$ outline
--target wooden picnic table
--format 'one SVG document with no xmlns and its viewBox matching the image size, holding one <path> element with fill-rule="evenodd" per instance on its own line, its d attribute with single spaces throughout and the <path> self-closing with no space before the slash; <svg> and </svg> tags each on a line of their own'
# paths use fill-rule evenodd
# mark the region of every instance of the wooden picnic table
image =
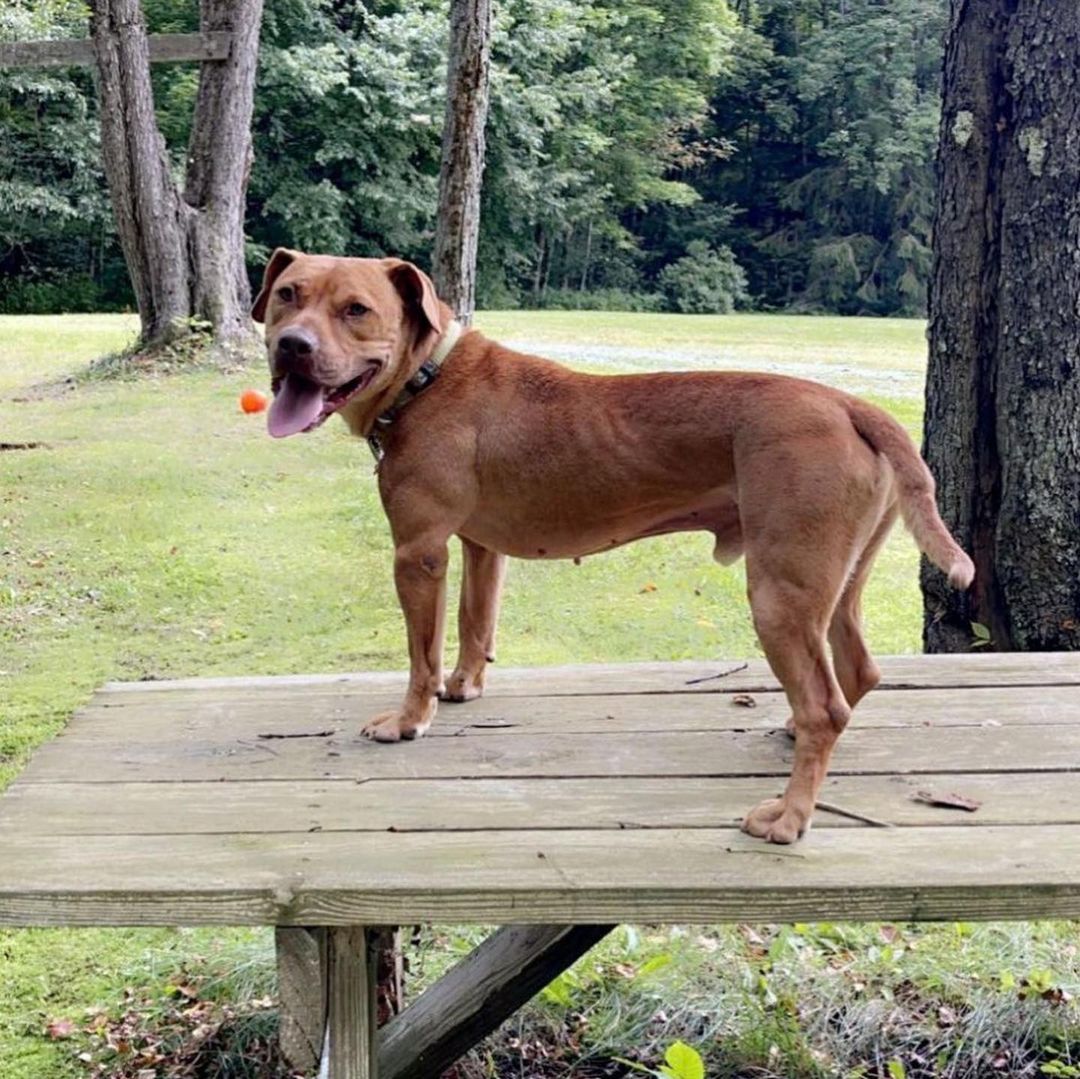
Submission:
<svg viewBox="0 0 1080 1079">
<path fill-rule="evenodd" d="M 1080 918 L 1080 654 L 977 654 L 884 658 L 882 686 L 862 703 L 837 749 L 811 834 L 793 847 L 771 847 L 738 832 L 742 812 L 784 786 L 794 748 L 783 730 L 787 706 L 764 662 L 660 663 L 493 671 L 487 697 L 463 706 L 444 705 L 428 738 L 409 744 L 382 746 L 359 737 L 361 719 L 397 703 L 403 675 L 377 674 L 201 679 L 106 685 L 0 798 L 0 924 L 12 926 L 276 925 L 285 1045 L 291 1059 L 310 1064 L 320 1055 L 331 1079 L 431 1079 L 618 923 Z M 378 1033 L 373 1019 L 375 927 L 426 921 L 466 922 L 504 927 Z M 975 811 L 920 801 L 920 794 L 979 802 Z"/>
</svg>

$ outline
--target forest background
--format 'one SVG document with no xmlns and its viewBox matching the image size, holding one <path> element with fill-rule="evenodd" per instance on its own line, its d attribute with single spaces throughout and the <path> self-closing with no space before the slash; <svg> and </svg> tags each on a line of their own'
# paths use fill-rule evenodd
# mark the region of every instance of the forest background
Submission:
<svg viewBox="0 0 1080 1079">
<path fill-rule="evenodd" d="M 478 306 L 725 312 L 734 308 L 911 316 L 926 312 L 945 0 L 504 0 L 497 7 L 478 276 Z M 247 259 L 253 278 L 277 244 L 339 254 L 407 257 L 426 265 L 432 248 L 445 91 L 446 3 L 431 0 L 266 0 L 255 97 L 254 158 L 248 192 Z M 0 70 L 0 312 L 121 311 L 135 304 L 114 229 L 101 161 L 97 110 L 90 68 Z M 152 70 L 159 124 L 181 172 L 197 85 L 197 65 L 158 65 Z M 86 8 L 80 0 L 43 0 L 0 10 L 0 40 L 86 36 Z M 151 32 L 197 31 L 197 0 L 145 0 Z"/>
</svg>

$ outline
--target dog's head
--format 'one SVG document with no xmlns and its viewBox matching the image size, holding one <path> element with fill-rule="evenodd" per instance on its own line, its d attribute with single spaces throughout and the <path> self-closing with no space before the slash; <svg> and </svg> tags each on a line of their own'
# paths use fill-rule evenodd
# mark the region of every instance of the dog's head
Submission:
<svg viewBox="0 0 1080 1079">
<path fill-rule="evenodd" d="M 397 259 L 365 259 L 310 255 L 281 248 L 273 252 L 252 310 L 254 320 L 265 323 L 273 400 L 268 417 L 268 432 L 276 438 L 314 429 L 331 415 L 342 410 L 357 416 L 403 382 L 429 356 L 450 317 L 449 309 L 438 300 L 431 280 L 413 264 Z"/>
</svg>

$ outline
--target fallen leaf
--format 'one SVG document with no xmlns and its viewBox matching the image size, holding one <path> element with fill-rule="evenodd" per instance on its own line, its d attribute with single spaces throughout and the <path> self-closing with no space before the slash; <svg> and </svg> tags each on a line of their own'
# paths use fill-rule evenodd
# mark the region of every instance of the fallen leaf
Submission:
<svg viewBox="0 0 1080 1079">
<path fill-rule="evenodd" d="M 731 699 L 733 705 L 749 708 L 756 708 L 756 700 L 750 694 L 744 693 L 734 695 Z"/>
<path fill-rule="evenodd" d="M 740 924 L 738 927 L 739 932 L 748 943 L 756 947 L 763 947 L 765 944 L 765 940 L 757 931 L 754 927 L 746 924 Z"/>
<path fill-rule="evenodd" d="M 75 1033 L 76 1025 L 71 1019 L 52 1019 L 46 1026 L 46 1034 L 49 1039 L 54 1040 L 59 1040 L 69 1038 Z"/>
<path fill-rule="evenodd" d="M 912 797 L 915 801 L 934 806 L 957 809 L 969 812 L 974 812 L 978 810 L 982 802 L 957 793 L 946 793 L 942 794 L 919 789 Z"/>
<path fill-rule="evenodd" d="M 938 1022 L 942 1027 L 946 1027 L 955 1025 L 957 1018 L 955 1011 L 949 1005 L 941 1005 L 938 1010 Z"/>
<path fill-rule="evenodd" d="M 657 587 L 655 583 L 652 582 L 648 582 L 639 590 L 639 594 L 651 593 L 657 591 Z"/>
</svg>

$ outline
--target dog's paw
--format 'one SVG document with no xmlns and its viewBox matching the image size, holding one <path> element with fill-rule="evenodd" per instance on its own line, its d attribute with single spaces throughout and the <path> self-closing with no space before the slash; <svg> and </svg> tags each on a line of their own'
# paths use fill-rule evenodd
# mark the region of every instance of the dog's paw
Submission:
<svg viewBox="0 0 1080 1079">
<path fill-rule="evenodd" d="M 441 700 L 449 702 L 460 703 L 480 698 L 483 693 L 483 671 L 478 675 L 474 675 L 457 668 L 451 675 L 439 695 Z"/>
<path fill-rule="evenodd" d="M 398 710 L 378 714 L 362 728 L 361 734 L 370 740 L 387 743 L 416 739 L 425 733 L 431 722 L 431 718 L 421 719 Z"/>
<path fill-rule="evenodd" d="M 789 844 L 797 840 L 809 827 L 809 816 L 787 802 L 787 798 L 781 797 L 762 802 L 747 814 L 742 823 L 742 830 L 748 834 L 772 843 Z"/>
</svg>

